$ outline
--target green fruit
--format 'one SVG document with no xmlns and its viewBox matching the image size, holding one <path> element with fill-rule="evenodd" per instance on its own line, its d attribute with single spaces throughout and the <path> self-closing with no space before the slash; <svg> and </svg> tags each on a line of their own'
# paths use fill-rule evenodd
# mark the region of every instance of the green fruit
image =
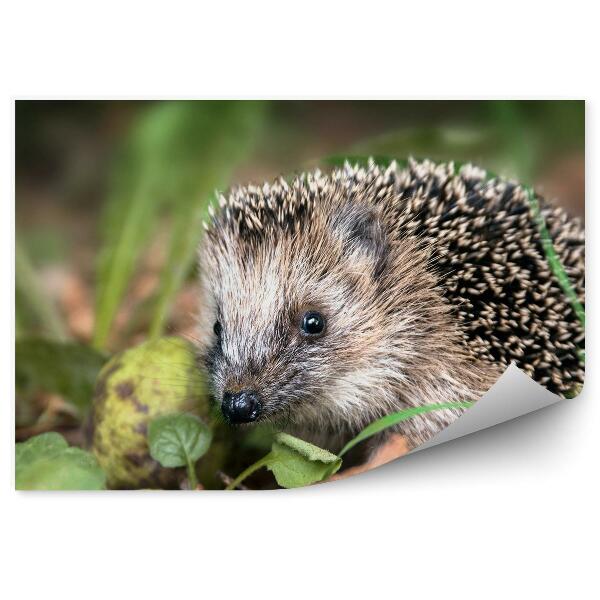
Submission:
<svg viewBox="0 0 600 600">
<path fill-rule="evenodd" d="M 191 345 L 182 339 L 171 337 L 148 342 L 115 355 L 104 367 L 98 376 L 93 405 L 92 428 L 92 448 L 100 465 L 106 474 L 109 488 L 161 488 L 165 489 L 177 487 L 185 470 L 164 468 L 150 457 L 146 436 L 149 422 L 158 416 L 176 412 L 191 412 L 206 420 L 209 410 L 208 401 L 204 393 L 202 377 Z"/>
</svg>

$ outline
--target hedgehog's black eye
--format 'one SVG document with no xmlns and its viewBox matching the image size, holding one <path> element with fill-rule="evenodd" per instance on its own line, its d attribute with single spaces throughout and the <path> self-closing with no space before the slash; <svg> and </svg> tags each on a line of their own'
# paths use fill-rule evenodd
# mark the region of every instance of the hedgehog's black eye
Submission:
<svg viewBox="0 0 600 600">
<path fill-rule="evenodd" d="M 222 327 L 219 321 L 217 321 L 214 323 L 213 330 L 215 334 L 218 338 L 221 336 L 222 331 Z"/>
<path fill-rule="evenodd" d="M 302 321 L 301 327 L 304 333 L 311 336 L 315 336 L 323 333 L 325 326 L 325 320 L 323 316 L 317 312 L 311 311 L 304 314 Z"/>
</svg>

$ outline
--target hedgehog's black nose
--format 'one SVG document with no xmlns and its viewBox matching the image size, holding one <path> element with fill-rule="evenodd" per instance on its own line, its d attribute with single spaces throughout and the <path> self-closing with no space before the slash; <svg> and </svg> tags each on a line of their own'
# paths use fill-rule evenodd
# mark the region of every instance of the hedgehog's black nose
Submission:
<svg viewBox="0 0 600 600">
<path fill-rule="evenodd" d="M 262 406 L 257 394 L 253 391 L 249 390 L 243 390 L 236 393 L 224 392 L 221 408 L 224 417 L 232 424 L 237 424 L 253 422 L 257 419 L 261 411 Z"/>
</svg>

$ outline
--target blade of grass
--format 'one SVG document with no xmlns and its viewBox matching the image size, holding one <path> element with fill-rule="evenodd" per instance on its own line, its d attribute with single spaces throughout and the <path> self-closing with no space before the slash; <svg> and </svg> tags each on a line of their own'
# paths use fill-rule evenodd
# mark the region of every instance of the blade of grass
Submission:
<svg viewBox="0 0 600 600">
<path fill-rule="evenodd" d="M 64 323 L 56 307 L 41 287 L 35 270 L 24 248 L 17 240 L 15 244 L 15 283 L 18 296 L 21 302 L 26 302 L 29 310 L 38 321 L 45 333 L 55 340 L 63 341 L 68 339 Z"/>
<path fill-rule="evenodd" d="M 364 429 L 354 438 L 347 443 L 337 455 L 341 457 L 352 448 L 359 443 L 388 428 L 420 414 L 431 412 L 444 409 L 465 409 L 470 407 L 474 403 L 466 402 L 454 402 L 426 405 L 418 407 L 413 407 L 387 415 L 373 422 Z"/>
<path fill-rule="evenodd" d="M 141 249 L 146 242 L 157 208 L 155 204 L 147 201 L 146 191 L 142 187 L 132 196 L 121 224 L 116 233 L 110 235 L 111 239 L 115 236 L 114 245 L 109 241 L 100 257 L 96 309 L 93 344 L 97 349 L 105 349 L 111 324 L 127 286 Z"/>
<path fill-rule="evenodd" d="M 580 302 L 562 263 L 557 254 L 543 216 L 541 212 L 539 202 L 533 190 L 529 187 L 525 187 L 529 202 L 533 212 L 540 235 L 542 246 L 548 263 L 556 279 L 569 301 L 577 317 L 580 321 L 584 329 L 585 327 L 585 310 Z"/>
</svg>

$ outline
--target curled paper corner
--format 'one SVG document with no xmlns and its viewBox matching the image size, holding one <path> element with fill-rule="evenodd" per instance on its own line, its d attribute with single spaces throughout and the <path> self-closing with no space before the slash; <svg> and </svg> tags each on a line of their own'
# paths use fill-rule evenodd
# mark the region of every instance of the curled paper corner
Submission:
<svg viewBox="0 0 600 600">
<path fill-rule="evenodd" d="M 496 425 L 551 405 L 562 399 L 540 385 L 518 368 L 515 364 L 511 363 L 491 389 L 458 419 L 425 443 L 413 449 L 411 454 Z"/>
</svg>

